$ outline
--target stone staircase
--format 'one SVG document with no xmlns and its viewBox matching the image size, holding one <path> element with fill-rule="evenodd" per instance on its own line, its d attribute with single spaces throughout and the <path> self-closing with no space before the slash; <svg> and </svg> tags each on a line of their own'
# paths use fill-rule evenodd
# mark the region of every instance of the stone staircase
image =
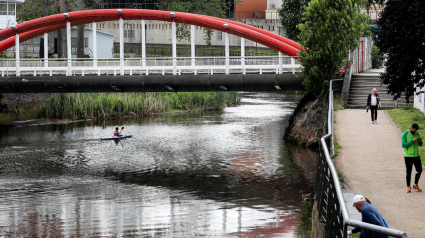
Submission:
<svg viewBox="0 0 425 238">
<path fill-rule="evenodd" d="M 379 74 L 355 74 L 357 75 L 352 75 L 348 99 L 348 108 L 366 108 L 367 98 L 372 89 L 372 88 L 376 88 L 379 95 L 382 108 L 395 108 L 395 102 L 392 95 L 386 93 L 387 89 L 387 85 L 381 85 L 381 80 Z M 413 106 L 413 97 L 410 98 L 409 104 L 407 104 L 403 93 L 401 97 L 397 100 L 398 108 L 409 105 Z"/>
</svg>

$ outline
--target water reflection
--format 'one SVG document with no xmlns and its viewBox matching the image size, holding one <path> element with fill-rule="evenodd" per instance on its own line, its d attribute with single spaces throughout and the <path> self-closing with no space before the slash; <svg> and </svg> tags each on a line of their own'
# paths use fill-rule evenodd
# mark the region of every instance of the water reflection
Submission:
<svg viewBox="0 0 425 238">
<path fill-rule="evenodd" d="M 20 127 L 2 130 L 0 137 L 0 234 L 6 236 L 66 236 L 188 237 L 207 236 L 212 237 L 305 236 L 306 232 L 301 225 L 301 193 L 311 192 L 316 154 L 287 146 L 280 137 L 287 124 L 287 118 L 295 106 L 299 96 L 272 94 L 246 94 L 241 106 L 228 108 L 221 112 L 206 112 L 190 114 L 55 125 Z M 117 142 L 99 140 L 112 134 L 116 125 L 125 125 L 124 133 L 132 134 L 133 138 Z"/>
</svg>

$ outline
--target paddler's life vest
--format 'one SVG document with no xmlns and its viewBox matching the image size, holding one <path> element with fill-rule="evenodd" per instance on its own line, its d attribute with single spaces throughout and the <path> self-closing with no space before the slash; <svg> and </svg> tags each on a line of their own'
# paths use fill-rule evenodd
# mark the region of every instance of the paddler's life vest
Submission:
<svg viewBox="0 0 425 238">
<path fill-rule="evenodd" d="M 114 136 L 119 136 L 119 132 L 117 131 L 115 131 L 114 134 Z"/>
</svg>

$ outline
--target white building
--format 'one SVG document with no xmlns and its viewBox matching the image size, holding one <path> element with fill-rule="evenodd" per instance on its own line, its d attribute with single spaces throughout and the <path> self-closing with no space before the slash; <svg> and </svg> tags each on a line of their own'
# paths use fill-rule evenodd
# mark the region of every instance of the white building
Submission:
<svg viewBox="0 0 425 238">
<path fill-rule="evenodd" d="M 97 30 L 96 36 L 97 46 L 97 52 L 98 58 L 113 58 L 113 45 L 114 35 L 104 32 Z M 40 57 L 40 36 L 26 41 L 21 43 L 20 44 L 20 54 L 22 58 L 36 58 Z M 84 53 L 86 57 L 92 57 L 93 53 L 93 33 L 92 29 L 84 29 Z M 57 57 L 57 43 L 56 32 L 52 32 L 48 34 L 49 42 L 49 49 L 48 51 L 50 56 Z M 73 27 L 71 30 L 71 53 L 73 58 L 76 58 L 77 46 L 77 27 Z M 14 47 L 7 50 L 12 53 L 15 51 Z"/>
<path fill-rule="evenodd" d="M 3 29 L 15 24 L 16 24 L 16 3 L 23 2 L 26 0 L 0 0 L 0 29 Z"/>
<path fill-rule="evenodd" d="M 113 58 L 113 45 L 114 35 L 104 32 L 97 30 L 96 36 L 97 46 L 97 58 Z M 92 57 L 93 53 L 93 29 L 84 29 L 84 54 L 88 56 Z M 75 58 L 77 49 L 77 28 L 71 28 L 71 49 L 72 57 Z"/>
</svg>

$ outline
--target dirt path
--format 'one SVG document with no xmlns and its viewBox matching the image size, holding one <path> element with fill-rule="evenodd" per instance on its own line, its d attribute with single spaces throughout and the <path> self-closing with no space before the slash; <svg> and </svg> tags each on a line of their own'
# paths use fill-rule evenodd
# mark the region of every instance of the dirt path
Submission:
<svg viewBox="0 0 425 238">
<path fill-rule="evenodd" d="M 335 112 L 335 131 L 337 140 L 341 147 L 339 156 L 335 159 L 337 167 L 360 194 L 366 196 L 378 209 L 387 221 L 391 228 L 405 231 L 411 237 L 425 237 L 425 192 L 419 192 L 413 191 L 410 194 L 406 193 L 405 170 L 403 152 L 400 140 L 400 136 L 387 117 L 384 111 L 378 111 L 378 120 L 379 124 L 372 124 L 370 118 L 370 112 L 368 113 L 364 110 L 353 110 L 347 109 Z M 423 173 L 418 185 L 423 189 L 425 188 L 425 173 Z M 414 180 L 414 171 L 412 174 L 412 184 Z"/>
</svg>

